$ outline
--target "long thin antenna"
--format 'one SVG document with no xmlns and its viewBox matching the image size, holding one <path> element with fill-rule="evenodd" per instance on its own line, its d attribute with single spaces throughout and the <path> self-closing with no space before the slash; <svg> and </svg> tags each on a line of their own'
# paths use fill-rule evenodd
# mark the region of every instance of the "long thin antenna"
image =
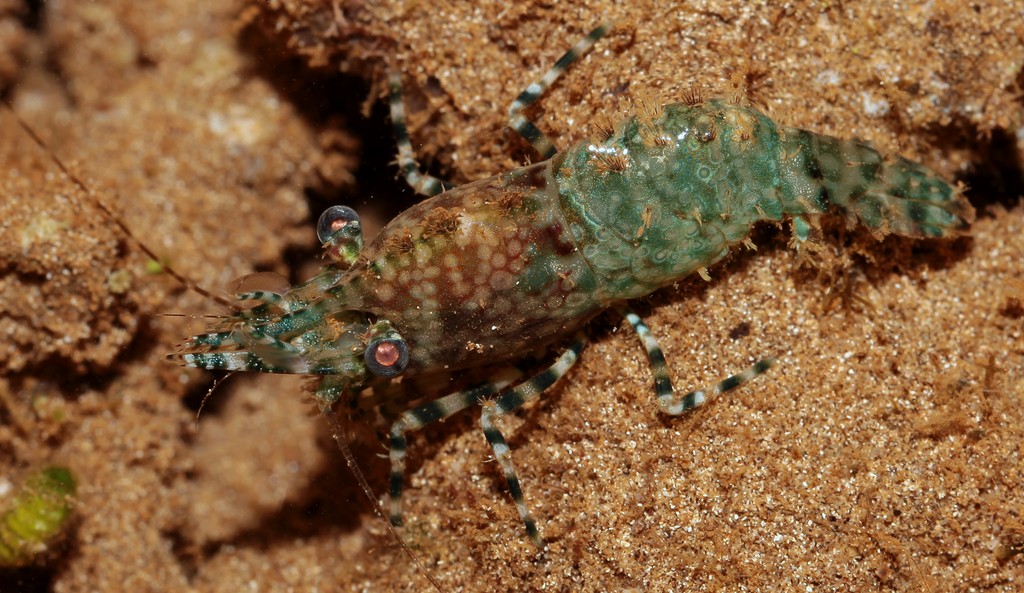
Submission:
<svg viewBox="0 0 1024 593">
<path fill-rule="evenodd" d="M 350 471 L 356 478 L 364 493 L 370 501 L 377 516 L 383 521 L 391 535 L 396 539 L 417 568 L 427 579 L 439 593 L 442 592 L 440 585 L 400 536 L 394 526 L 385 516 L 377 499 L 342 434 L 342 430 L 331 406 L 323 406 L 320 410 L 330 426 L 332 436 L 343 456 Z"/>
<path fill-rule="evenodd" d="M 48 154 L 51 160 L 65 176 L 71 180 L 80 190 L 84 192 L 95 205 L 111 223 L 115 225 L 127 236 L 152 260 L 160 263 L 162 269 L 183 285 L 192 289 L 201 295 L 231 310 L 235 309 L 232 303 L 222 296 L 213 293 L 200 286 L 175 270 L 168 264 L 161 261 L 160 257 L 133 234 L 126 224 L 109 209 L 98 196 L 93 193 L 86 184 L 70 171 L 47 144 L 36 133 L 13 108 L 7 101 L 3 101 L 4 105 L 25 132 L 42 150 Z"/>
<path fill-rule="evenodd" d="M 227 375 L 215 379 L 212 385 L 204 396 L 196 413 L 195 420 L 195 429 L 198 431 L 201 413 L 207 401 L 212 395 L 214 392 L 223 382 L 232 377 L 240 371 L 230 371 Z"/>
</svg>

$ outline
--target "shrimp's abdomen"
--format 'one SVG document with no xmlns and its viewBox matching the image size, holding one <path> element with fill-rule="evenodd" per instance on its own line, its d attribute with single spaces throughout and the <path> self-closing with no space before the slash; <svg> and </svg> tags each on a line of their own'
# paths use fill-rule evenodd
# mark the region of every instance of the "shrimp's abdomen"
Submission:
<svg viewBox="0 0 1024 593">
<path fill-rule="evenodd" d="M 899 157 L 888 159 L 865 144 L 783 127 L 755 109 L 721 100 L 708 100 L 693 104 L 672 104 L 625 119 L 606 138 L 579 143 L 553 159 L 552 168 L 557 180 L 561 208 L 576 242 L 595 275 L 603 303 L 640 297 L 698 271 L 706 277 L 705 269 L 723 258 L 737 244 L 747 240 L 756 222 L 798 218 L 796 240 L 806 240 L 807 217 L 836 211 L 882 235 L 889 232 L 914 237 L 943 237 L 961 232 L 973 218 L 973 210 L 960 192 L 925 167 Z"/>
</svg>

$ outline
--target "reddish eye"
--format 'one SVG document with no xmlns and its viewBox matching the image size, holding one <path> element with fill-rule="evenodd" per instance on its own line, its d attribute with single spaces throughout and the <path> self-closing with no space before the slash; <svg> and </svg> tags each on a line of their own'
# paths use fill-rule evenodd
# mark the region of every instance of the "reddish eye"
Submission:
<svg viewBox="0 0 1024 593">
<path fill-rule="evenodd" d="M 359 226 L 359 216 L 353 209 L 347 206 L 335 205 L 324 211 L 320 217 L 317 224 L 317 235 L 321 243 L 325 243 L 332 238 L 335 234 L 351 225 Z"/>
<path fill-rule="evenodd" d="M 400 353 L 399 349 L 394 343 L 388 342 L 383 342 L 378 345 L 374 353 L 374 358 L 377 363 L 385 367 L 392 367 L 400 360 Z"/>
<path fill-rule="evenodd" d="M 377 375 L 385 377 L 393 377 L 402 373 L 408 365 L 409 359 L 409 348 L 403 339 L 388 338 L 374 341 L 370 343 L 365 352 L 365 361 L 370 371 Z"/>
</svg>

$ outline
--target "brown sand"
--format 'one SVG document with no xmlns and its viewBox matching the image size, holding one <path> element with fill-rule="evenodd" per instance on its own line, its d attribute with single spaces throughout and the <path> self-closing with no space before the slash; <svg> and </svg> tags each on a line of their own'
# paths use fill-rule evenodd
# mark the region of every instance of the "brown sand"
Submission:
<svg viewBox="0 0 1024 593">
<path fill-rule="evenodd" d="M 258 1 L 48 3 L 40 29 L 27 29 L 18 1 L 0 0 L 0 84 L 17 109 L 138 236 L 183 273 L 216 290 L 253 269 L 281 272 L 315 250 L 306 187 L 324 193 L 334 186 L 360 211 L 410 199 L 389 184 L 393 168 L 356 171 L 354 163 L 393 150 L 385 126 L 360 123 L 352 80 L 363 78 L 379 91 L 386 62 L 404 72 L 416 149 L 433 170 L 458 183 L 492 174 L 529 159 L 528 146 L 504 128 L 504 112 L 514 95 L 598 21 L 613 19 L 617 28 L 531 111 L 562 146 L 586 136 L 598 113 L 623 113 L 638 99 L 670 100 L 694 86 L 728 92 L 738 87 L 784 122 L 829 134 L 860 137 L 969 182 L 980 215 L 970 238 L 949 242 L 868 241 L 835 233 L 829 244 L 846 265 L 820 279 L 785 247 L 786 232 L 758 231 L 758 248 L 713 269 L 711 282 L 690 278 L 638 305 L 665 348 L 678 386 L 702 386 L 767 354 L 781 359 L 769 374 L 686 419 L 659 415 L 643 351 L 616 318 L 602 318 L 578 368 L 540 403 L 504 423 L 532 507 L 551 548 L 544 558 L 527 541 L 472 413 L 414 436 L 403 538 L 445 590 L 669 591 L 1024 590 L 1024 409 L 1024 207 L 1020 206 L 1024 144 L 1024 2 L 921 2 L 896 15 L 885 2 L 689 2 L 670 8 L 656 2 L 473 3 Z M 32 568 L 0 572 L 1 591 L 426 591 L 429 586 L 370 511 L 294 377 L 240 377 L 216 393 L 196 434 L 191 419 L 210 378 L 168 365 L 161 357 L 203 322 L 159 315 L 220 311 L 163 274 L 148 273 L 146 259 L 4 114 L 0 122 L 0 365 L 0 476 L 52 461 L 70 464 L 80 480 L 77 518 L 59 549 Z M 355 448 L 378 493 L 384 491 L 382 445 L 364 437 Z"/>
</svg>

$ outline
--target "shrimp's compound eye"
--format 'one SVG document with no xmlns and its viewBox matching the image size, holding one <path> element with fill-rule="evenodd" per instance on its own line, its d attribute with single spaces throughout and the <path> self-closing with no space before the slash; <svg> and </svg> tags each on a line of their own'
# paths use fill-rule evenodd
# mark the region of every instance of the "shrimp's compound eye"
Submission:
<svg viewBox="0 0 1024 593">
<path fill-rule="evenodd" d="M 394 377 L 402 373 L 408 365 L 409 359 L 409 349 L 405 341 L 400 338 L 383 338 L 372 341 L 365 350 L 365 362 L 370 371 L 379 376 L 386 377 Z"/>
<path fill-rule="evenodd" d="M 347 206 L 335 205 L 324 211 L 317 222 L 317 235 L 321 243 L 326 243 L 333 238 L 340 232 L 345 230 L 347 235 L 354 236 L 361 236 L 360 221 L 358 214 L 351 208 Z"/>
</svg>

